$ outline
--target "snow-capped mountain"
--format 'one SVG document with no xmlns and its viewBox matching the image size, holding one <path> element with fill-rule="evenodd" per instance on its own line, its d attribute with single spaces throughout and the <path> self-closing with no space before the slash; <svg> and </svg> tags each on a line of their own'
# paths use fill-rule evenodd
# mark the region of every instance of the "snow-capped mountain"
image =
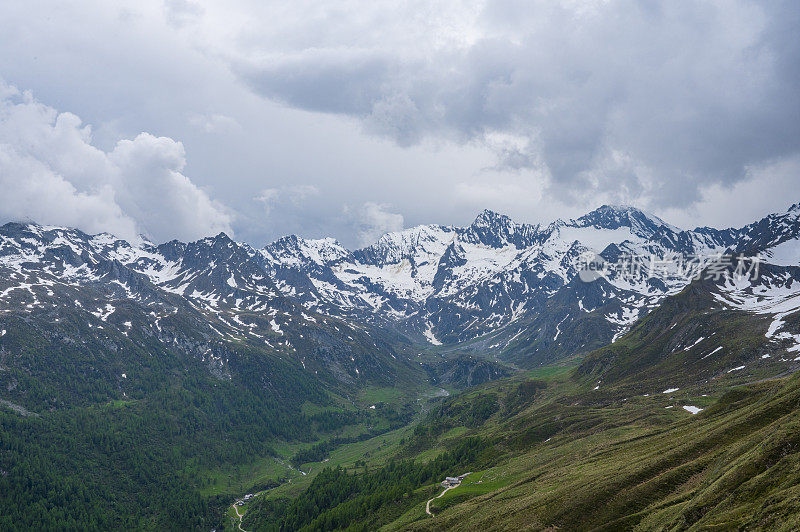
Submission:
<svg viewBox="0 0 800 532">
<path fill-rule="evenodd" d="M 456 233 L 454 228 L 430 225 L 385 235 L 374 245 L 352 252 L 348 251 L 333 239 L 307 240 L 292 236 L 283 238 L 260 250 L 266 266 L 284 293 L 298 299 L 311 308 L 326 309 L 334 308 L 339 313 L 380 310 L 387 317 L 402 317 L 411 313 L 433 293 L 433 283 L 439 260 Z"/>
<path fill-rule="evenodd" d="M 800 361 L 800 283 L 800 203 L 792 206 L 787 212 L 769 215 L 760 221 L 745 227 L 736 246 L 736 252 L 757 253 L 761 260 L 759 264 L 747 264 L 745 268 L 756 270 L 758 275 L 726 275 L 719 280 L 714 296 L 724 307 L 742 310 L 771 320 L 764 336 L 772 343 L 782 345 L 786 350 L 785 360 Z"/>
<path fill-rule="evenodd" d="M 320 378 L 349 383 L 364 379 L 390 382 L 402 362 L 380 331 L 307 310 L 279 290 L 263 265 L 262 255 L 222 234 L 189 243 L 174 241 L 157 246 L 145 240 L 132 244 L 105 234 L 91 236 L 72 229 L 12 223 L 0 227 L 0 329 L 12 329 L 19 319 L 57 329 L 74 320 L 73 334 L 93 331 L 106 336 L 109 347 L 116 341 L 134 342 L 152 338 L 167 346 L 176 346 L 205 363 L 217 375 L 230 377 L 229 356 L 232 349 L 246 348 L 288 359 L 304 370 L 320 374 Z"/>
<path fill-rule="evenodd" d="M 332 238 L 313 240 L 288 235 L 259 250 L 234 241 L 223 234 L 189 243 L 174 241 L 158 245 L 146 241 L 127 242 L 105 234 L 91 236 L 72 229 L 13 223 L 0 227 L 0 314 L 41 311 L 67 305 L 84 313 L 100 327 L 115 320 L 120 300 L 149 315 L 151 334 L 166 335 L 164 325 L 179 311 L 206 344 L 216 339 L 244 341 L 297 357 L 301 365 L 332 372 L 342 381 L 358 379 L 366 373 L 376 375 L 398 360 L 392 338 L 451 349 L 479 351 L 522 366 L 586 351 L 610 343 L 666 297 L 683 289 L 691 281 L 684 271 L 666 266 L 701 254 L 758 253 L 774 265 L 789 267 L 800 263 L 800 204 L 739 229 L 680 229 L 633 207 L 604 206 L 574 220 L 558 220 L 546 225 L 523 224 L 486 209 L 467 227 L 424 225 L 385 235 L 368 247 L 351 251 Z M 600 276 L 588 283 L 582 276 L 589 258 L 604 265 Z M 642 268 L 619 269 L 619 265 L 631 265 L 633 257 Z M 383 358 L 370 355 L 377 347 Z"/>
<path fill-rule="evenodd" d="M 800 203 L 796 203 L 789 208 L 787 212 L 772 214 L 755 223 L 749 225 L 742 229 L 741 236 L 736 245 L 736 252 L 761 252 L 768 261 L 773 264 L 794 265 L 800 264 L 800 253 L 798 243 L 800 236 Z"/>
<path fill-rule="evenodd" d="M 758 224 L 737 230 L 700 228 L 686 232 L 633 207 L 603 206 L 575 220 L 557 220 L 545 226 L 516 223 L 507 216 L 485 210 L 467 227 L 422 226 L 386 235 L 370 247 L 350 252 L 333 240 L 305 240 L 294 237 L 281 239 L 260 251 L 279 289 L 288 296 L 297 297 L 306 307 L 369 321 L 391 323 L 413 337 L 426 340 L 432 344 L 451 344 L 479 339 L 478 348 L 501 351 L 520 341 L 540 346 L 537 350 L 558 353 L 603 345 L 626 330 L 641 314 L 657 305 L 661 299 L 682 289 L 688 282 L 685 275 L 665 269 L 633 276 L 612 272 L 597 283 L 582 283 L 576 278 L 588 254 L 595 253 L 612 263 L 627 255 L 662 262 L 671 258 L 720 253 L 737 247 L 745 235 L 755 234 Z M 576 344 L 570 329 L 585 327 L 587 318 L 593 321 L 591 340 Z"/>
</svg>

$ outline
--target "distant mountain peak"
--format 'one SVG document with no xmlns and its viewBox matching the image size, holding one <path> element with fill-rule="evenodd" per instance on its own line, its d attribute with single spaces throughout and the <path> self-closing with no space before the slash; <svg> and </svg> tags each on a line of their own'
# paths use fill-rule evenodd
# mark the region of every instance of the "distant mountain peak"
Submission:
<svg viewBox="0 0 800 532">
<path fill-rule="evenodd" d="M 480 226 L 502 224 L 514 224 L 513 220 L 508 216 L 489 209 L 484 209 L 474 220 L 471 225 L 474 226 Z"/>
<path fill-rule="evenodd" d="M 539 226 L 515 222 L 508 216 L 485 208 L 459 237 L 462 241 L 476 244 L 480 244 L 495 248 L 501 248 L 512 244 L 519 249 L 530 246 L 535 238 Z"/>
<path fill-rule="evenodd" d="M 280 238 L 264 247 L 261 252 L 275 260 L 288 263 L 304 263 L 309 261 L 316 264 L 324 264 L 338 260 L 351 254 L 339 241 L 331 237 L 319 239 L 307 239 L 294 235 L 288 235 Z"/>
<path fill-rule="evenodd" d="M 608 216 L 625 217 L 643 215 L 661 221 L 661 220 L 654 216 L 649 214 L 638 208 L 627 204 L 604 204 L 599 207 L 589 212 L 581 217 L 582 218 L 600 216 Z"/>
<path fill-rule="evenodd" d="M 316 239 L 309 239 L 301 237 L 295 234 L 287 235 L 279 238 L 267 246 L 265 247 L 281 246 L 285 246 L 289 245 L 293 246 L 302 245 L 313 245 L 317 247 L 327 246 L 331 246 L 343 248 L 344 246 L 336 239 L 332 237 L 327 237 Z"/>
<path fill-rule="evenodd" d="M 414 260 L 429 260 L 432 255 L 441 256 L 447 246 L 454 237 L 457 231 L 455 227 L 430 224 L 417 226 L 399 231 L 387 233 L 380 237 L 376 243 L 356 251 L 354 255 L 363 263 L 388 264 L 397 263 L 405 259 Z"/>
<path fill-rule="evenodd" d="M 676 232 L 680 232 L 679 228 L 675 227 L 656 216 L 629 205 L 611 205 L 605 204 L 582 216 L 575 221 L 578 226 L 592 226 L 603 229 L 618 229 L 622 227 L 629 227 L 634 233 L 649 236 L 663 228 Z"/>
</svg>

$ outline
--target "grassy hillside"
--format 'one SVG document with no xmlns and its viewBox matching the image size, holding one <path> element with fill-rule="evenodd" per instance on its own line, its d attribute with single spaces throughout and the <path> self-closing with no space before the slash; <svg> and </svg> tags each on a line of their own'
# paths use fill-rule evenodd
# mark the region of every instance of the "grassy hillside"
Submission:
<svg viewBox="0 0 800 532">
<path fill-rule="evenodd" d="M 669 298 L 658 308 L 638 322 L 630 332 L 615 343 L 597 350 L 585 358 L 578 369 L 578 374 L 590 381 L 614 384 L 632 391 L 646 393 L 663 383 L 665 388 L 702 383 L 713 384 L 720 379 L 736 378 L 740 381 L 751 381 L 772 376 L 792 370 L 791 360 L 780 360 L 786 356 L 785 348 L 781 343 L 767 341 L 765 334 L 771 320 L 767 317 L 722 307 L 713 297 L 710 283 L 697 281 L 675 296 Z"/>
<path fill-rule="evenodd" d="M 800 506 L 798 437 L 800 425 L 800 379 L 794 378 L 741 387 L 726 393 L 700 414 L 691 415 L 680 407 L 689 401 L 658 398 L 658 404 L 609 405 L 591 409 L 600 422 L 581 426 L 588 418 L 574 411 L 570 420 L 560 408 L 551 411 L 551 419 L 570 424 L 537 443 L 530 430 L 516 432 L 526 440 L 522 451 L 519 439 L 509 438 L 507 430 L 488 429 L 498 436 L 493 443 L 507 452 L 491 469 L 492 481 L 483 492 L 472 487 L 454 489 L 448 496 L 462 499 L 435 517 L 407 523 L 401 528 L 431 530 L 468 528 L 506 529 L 522 527 L 576 529 L 613 529 L 732 528 L 747 527 L 797 529 Z M 540 440 L 548 431 L 539 422 Z"/>
<path fill-rule="evenodd" d="M 359 468 L 330 469 L 291 499 L 269 492 L 249 505 L 243 526 L 248 530 L 351 530 L 576 529 L 797 529 L 800 506 L 800 376 L 790 376 L 798 364 L 783 356 L 781 344 L 768 343 L 763 335 L 769 323 L 755 315 L 720 308 L 699 282 L 666 302 L 615 344 L 592 353 L 572 371 L 557 366 L 492 382 L 440 401 L 393 453 Z M 431 501 L 432 517 L 425 513 L 425 502 L 441 493 L 441 478 L 471 471 L 462 485 Z M 289 521 L 286 515 L 305 516 Z"/>
<path fill-rule="evenodd" d="M 411 377 L 399 362 L 388 385 L 399 384 L 404 393 L 384 398 L 377 392 L 382 379 L 374 379 L 371 388 L 343 387 L 327 376 L 304 370 L 298 360 L 244 341 L 191 342 L 202 333 L 180 312 L 162 321 L 162 329 L 173 327 L 184 335 L 169 344 L 132 326 L 118 330 L 106 325 L 90 329 L 77 312 L 62 311 L 57 317 L 37 314 L 23 318 L 5 315 L 2 320 L 3 339 L 0 349 L 0 385 L 5 393 L 0 405 L 0 529 L 152 529 L 156 528 L 207 529 L 217 527 L 232 499 L 244 491 L 261 489 L 297 473 L 290 459 L 320 442 L 346 443 L 366 440 L 406 425 L 418 411 L 417 394 L 430 385 L 410 386 Z M 117 310 L 115 320 L 145 320 L 136 308 Z M 211 372 L 205 352 L 225 362 L 225 372 Z"/>
<path fill-rule="evenodd" d="M 577 387 L 567 396 L 556 390 L 575 385 L 570 381 L 509 381 L 446 401 L 412 434 L 388 466 L 361 469 L 331 469 L 294 498 L 266 497 L 252 504 L 243 524 L 247 530 L 302 529 L 406 530 L 547 528 L 578 529 L 608 529 L 737 528 L 743 526 L 792 530 L 798 526 L 800 467 L 800 378 L 794 377 L 735 387 L 713 398 L 693 390 L 672 394 L 592 400 L 592 394 Z M 441 492 L 438 483 L 444 476 L 473 471 L 462 486 L 431 502 L 435 518 L 424 514 L 425 501 Z M 705 408 L 694 416 L 682 406 Z M 286 515 L 306 515 L 288 522 Z"/>
</svg>

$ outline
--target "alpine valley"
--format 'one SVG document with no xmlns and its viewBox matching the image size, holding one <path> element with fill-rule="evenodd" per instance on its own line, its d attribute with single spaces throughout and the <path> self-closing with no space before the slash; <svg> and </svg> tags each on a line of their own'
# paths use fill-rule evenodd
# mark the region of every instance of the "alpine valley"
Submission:
<svg viewBox="0 0 800 532">
<path fill-rule="evenodd" d="M 0 529 L 467 530 L 797 529 L 800 525 L 800 246 L 800 203 L 743 227 L 681 229 L 633 207 L 603 206 L 579 218 L 531 226 L 486 209 L 467 227 L 427 225 L 387 234 L 368 247 L 351 251 L 333 239 L 310 240 L 290 235 L 259 249 L 222 234 L 196 241 L 157 244 L 28 223 L 9 223 L 0 227 Z M 649 266 L 632 273 L 612 268 L 587 280 L 586 258 L 608 265 L 646 256 Z M 718 257 L 694 277 L 669 266 L 699 257 Z M 441 480 L 469 473 L 443 493 Z"/>
</svg>

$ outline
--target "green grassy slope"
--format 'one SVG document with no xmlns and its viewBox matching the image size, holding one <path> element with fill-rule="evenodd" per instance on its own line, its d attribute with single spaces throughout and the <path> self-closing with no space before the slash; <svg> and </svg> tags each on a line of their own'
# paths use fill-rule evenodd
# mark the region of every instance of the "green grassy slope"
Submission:
<svg viewBox="0 0 800 532">
<path fill-rule="evenodd" d="M 632 391 L 646 393 L 661 384 L 665 384 L 664 388 L 701 383 L 711 383 L 727 376 L 730 370 L 744 366 L 744 371 L 730 376 L 752 381 L 776 375 L 791 367 L 781 360 L 786 350 L 780 343 L 768 342 L 764 335 L 771 320 L 767 317 L 721 307 L 713 297 L 708 283 L 696 281 L 674 297 L 669 298 L 658 308 L 638 322 L 630 332 L 615 343 L 597 350 L 586 357 L 578 369 L 578 375 L 608 384 L 616 384 Z"/>
<path fill-rule="evenodd" d="M 289 461 L 297 452 L 318 442 L 341 438 L 354 441 L 370 438 L 408 423 L 418 409 L 413 398 L 402 394 L 385 403 L 363 395 L 361 386 L 345 387 L 323 372 L 304 371 L 300 362 L 285 352 L 266 349 L 252 342 L 235 339 L 207 340 L 188 311 L 161 320 L 161 329 L 181 332 L 169 343 L 138 327 L 89 326 L 78 310 L 61 309 L 60 314 L 4 315 L 0 329 L 5 330 L 0 347 L 0 387 L 4 392 L 0 408 L 0 529 L 215 528 L 235 495 L 267 486 L 292 474 Z M 410 383 L 418 379 L 420 371 L 389 358 L 387 365 L 395 364 L 387 379 L 370 380 L 371 390 L 385 382 L 415 392 Z M 147 319 L 137 307 L 119 305 L 113 319 L 134 322 Z M 210 371 L 208 353 L 225 362 L 221 371 Z"/>
<path fill-rule="evenodd" d="M 780 344 L 768 343 L 764 336 L 769 321 L 754 315 L 719 308 L 707 288 L 697 282 L 650 314 L 616 344 L 593 352 L 573 370 L 554 369 L 492 382 L 441 401 L 389 459 L 429 473 L 413 477 L 377 463 L 363 471 L 340 472 L 327 477 L 327 484 L 312 484 L 291 501 L 267 495 L 245 519 L 247 530 L 295 529 L 410 530 L 606 529 L 610 530 L 735 529 L 797 529 L 800 500 L 800 376 L 788 376 L 798 365 L 782 355 Z M 425 514 L 425 501 L 440 493 L 440 478 L 473 470 L 475 479 L 431 502 L 435 518 Z M 305 520 L 284 520 L 291 505 L 314 509 Z M 345 505 L 319 493 L 344 494 L 342 500 L 361 502 Z M 459 454 L 465 445 L 471 445 L 471 452 Z"/>
<path fill-rule="evenodd" d="M 433 518 L 419 520 L 404 527 L 419 530 L 479 528 L 497 529 L 558 527 L 564 529 L 693 529 L 750 527 L 796 529 L 800 507 L 800 446 L 800 412 L 800 379 L 794 378 L 747 386 L 724 394 L 713 406 L 695 416 L 672 408 L 669 422 L 644 405 L 639 420 L 629 408 L 595 414 L 606 419 L 590 430 L 569 430 L 555 434 L 552 440 L 534 443 L 519 454 L 510 449 L 506 459 L 495 465 L 494 476 L 508 485 L 467 498 Z"/>
</svg>

